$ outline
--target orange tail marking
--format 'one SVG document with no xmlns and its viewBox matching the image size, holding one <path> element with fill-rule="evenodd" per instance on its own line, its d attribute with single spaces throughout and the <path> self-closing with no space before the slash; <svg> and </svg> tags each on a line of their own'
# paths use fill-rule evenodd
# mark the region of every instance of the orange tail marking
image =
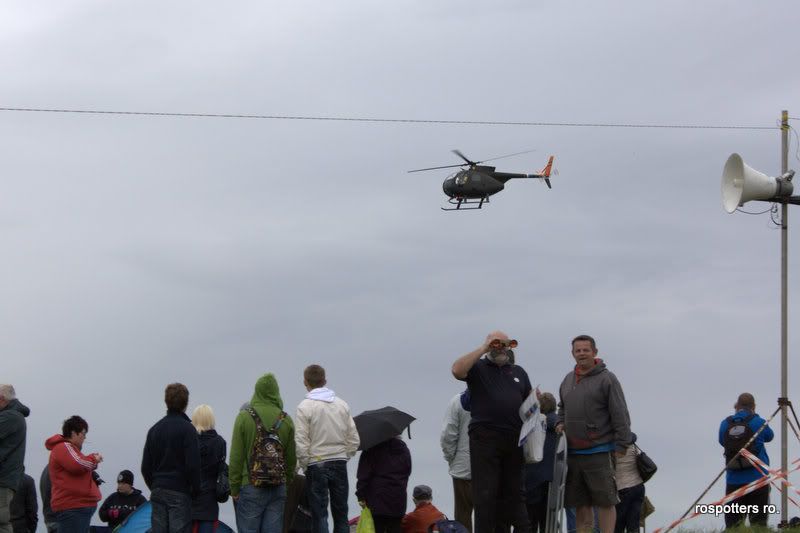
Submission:
<svg viewBox="0 0 800 533">
<path fill-rule="evenodd" d="M 540 174 L 545 177 L 549 177 L 551 173 L 554 159 L 554 156 L 550 156 L 550 157 L 547 164 L 541 172 Z"/>
</svg>

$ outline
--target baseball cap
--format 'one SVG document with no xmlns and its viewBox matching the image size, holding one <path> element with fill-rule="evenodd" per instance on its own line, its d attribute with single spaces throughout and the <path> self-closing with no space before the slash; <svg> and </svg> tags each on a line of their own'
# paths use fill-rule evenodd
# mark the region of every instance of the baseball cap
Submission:
<svg viewBox="0 0 800 533">
<path fill-rule="evenodd" d="M 430 486 L 424 485 L 416 485 L 413 490 L 413 498 L 416 500 L 428 500 L 432 499 L 432 490 Z"/>
<path fill-rule="evenodd" d="M 134 481 L 134 477 L 133 473 L 129 470 L 124 470 L 119 473 L 117 480 L 118 483 L 125 483 L 133 486 Z"/>
</svg>

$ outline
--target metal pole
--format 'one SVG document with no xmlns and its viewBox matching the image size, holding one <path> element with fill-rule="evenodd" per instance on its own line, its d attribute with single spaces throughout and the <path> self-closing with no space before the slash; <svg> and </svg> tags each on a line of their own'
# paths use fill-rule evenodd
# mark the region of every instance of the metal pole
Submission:
<svg viewBox="0 0 800 533">
<path fill-rule="evenodd" d="M 782 201 L 781 230 L 781 396 L 782 400 L 781 405 L 781 469 L 785 476 L 788 472 L 788 417 L 786 401 L 788 397 L 788 300 L 787 292 L 788 276 L 788 202 Z M 781 170 L 782 174 L 788 172 L 788 135 L 789 131 L 788 118 L 788 110 L 783 110 L 781 121 L 782 165 Z M 781 524 L 788 524 L 788 486 L 781 491 Z"/>
</svg>

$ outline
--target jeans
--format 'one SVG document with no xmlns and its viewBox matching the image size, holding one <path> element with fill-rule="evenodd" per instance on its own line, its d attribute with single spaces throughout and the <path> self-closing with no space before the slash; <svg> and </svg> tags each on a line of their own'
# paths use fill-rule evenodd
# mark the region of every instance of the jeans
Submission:
<svg viewBox="0 0 800 533">
<path fill-rule="evenodd" d="M 619 491 L 620 502 L 616 506 L 616 516 L 615 533 L 638 533 L 640 530 L 640 525 L 641 509 L 644 502 L 645 490 L 644 483 L 637 485 Z"/>
<path fill-rule="evenodd" d="M 270 487 L 255 487 L 249 484 L 242 487 L 239 494 L 236 517 L 238 533 L 282 533 L 283 525 L 284 504 L 286 499 L 286 484 Z"/>
<path fill-rule="evenodd" d="M 495 533 L 495 531 L 508 531 L 512 523 L 516 524 L 522 503 L 520 494 L 523 459 L 522 451 L 517 442 L 517 435 L 513 433 L 505 433 L 478 426 L 469 430 L 470 447 L 471 483 L 475 515 L 474 528 L 476 533 Z"/>
<path fill-rule="evenodd" d="M 726 529 L 744 525 L 745 518 L 749 517 L 750 526 L 766 526 L 768 517 L 765 507 L 769 504 L 770 486 L 767 485 L 732 501 L 731 504 L 736 504 L 752 506 L 756 506 L 755 512 L 737 513 L 726 513 L 724 518 L 725 520 Z M 726 484 L 726 495 L 745 485 L 734 485 Z"/>
<path fill-rule="evenodd" d="M 333 521 L 333 533 L 349 533 L 348 516 L 348 498 L 349 488 L 346 461 L 342 460 L 337 460 L 308 465 L 306 470 L 307 494 L 313 520 L 312 533 L 328 533 L 328 500 L 330 494 L 330 504 Z"/>
<path fill-rule="evenodd" d="M 85 507 L 60 511 L 55 513 L 59 533 L 87 533 L 90 528 L 90 523 L 91 519 L 97 507 Z"/>
<path fill-rule="evenodd" d="M 191 495 L 182 492 L 161 488 L 157 488 L 152 491 L 151 497 L 152 513 L 151 521 L 152 533 L 191 533 L 192 526 L 191 511 Z"/>
</svg>

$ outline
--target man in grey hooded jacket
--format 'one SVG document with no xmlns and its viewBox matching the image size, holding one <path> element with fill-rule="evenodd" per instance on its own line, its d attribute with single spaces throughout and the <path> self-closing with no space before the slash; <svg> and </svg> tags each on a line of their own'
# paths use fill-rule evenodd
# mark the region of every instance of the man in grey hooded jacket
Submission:
<svg viewBox="0 0 800 533">
<path fill-rule="evenodd" d="M 0 384 L 0 533 L 12 533 L 13 529 L 10 519 L 10 503 L 22 479 L 26 439 L 26 423 L 25 419 L 31 411 L 16 399 L 14 387 L 9 384 Z"/>
<path fill-rule="evenodd" d="M 566 433 L 568 448 L 568 471 L 565 492 L 565 507 L 576 507 L 578 532 L 591 531 L 593 526 L 593 507 L 597 509 L 599 523 L 602 533 L 614 532 L 616 517 L 615 506 L 618 501 L 615 477 L 615 454 L 622 456 L 632 441 L 629 414 L 621 386 L 615 375 L 607 370 L 605 363 L 597 357 L 597 347 L 594 339 L 587 335 L 581 335 L 572 340 L 572 354 L 576 362 L 574 370 L 567 374 L 560 387 L 559 421 L 555 431 Z"/>
</svg>

